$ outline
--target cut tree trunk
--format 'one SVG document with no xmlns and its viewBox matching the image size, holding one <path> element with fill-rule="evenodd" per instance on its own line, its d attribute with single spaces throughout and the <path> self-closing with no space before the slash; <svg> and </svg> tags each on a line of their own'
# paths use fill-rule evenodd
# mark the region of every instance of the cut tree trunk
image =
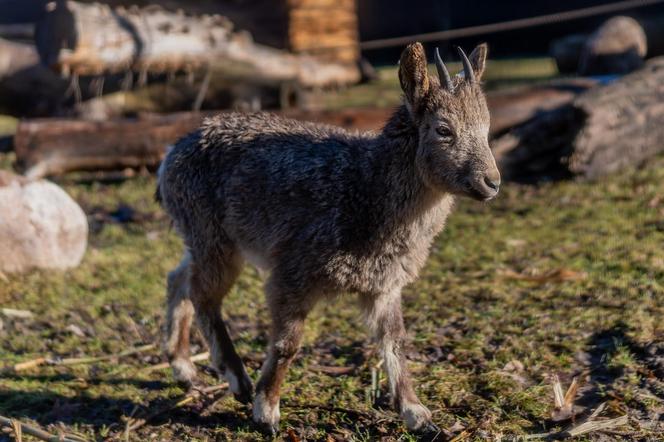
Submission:
<svg viewBox="0 0 664 442">
<path fill-rule="evenodd" d="M 202 119 L 202 114 L 185 112 L 167 115 L 146 117 L 137 119 L 103 118 L 99 121 L 62 119 L 21 120 L 14 140 L 17 164 L 22 171 L 32 177 L 56 175 L 78 170 L 114 170 L 130 167 L 155 167 L 161 159 L 168 145 L 176 142 L 178 138 L 197 127 Z M 569 80 L 562 83 L 489 93 L 488 100 L 492 117 L 491 136 L 503 133 L 511 127 L 523 123 L 564 104 L 568 104 L 580 93 L 596 83 L 588 80 Z M 392 109 L 371 108 L 312 112 L 292 109 L 280 113 L 285 117 L 340 126 L 350 129 L 369 130 L 380 130 L 393 111 Z M 98 113 L 93 106 L 87 106 L 85 113 L 88 118 Z M 107 109 L 99 114 L 108 114 Z"/>
<path fill-rule="evenodd" d="M 14 42 L 0 38 L 0 81 L 4 78 L 12 75 L 22 70 L 33 66 L 39 62 L 39 56 L 34 46 L 29 44 Z"/>
<path fill-rule="evenodd" d="M 49 4 L 44 19 L 37 23 L 35 30 L 36 44 L 43 63 L 65 74 L 94 75 L 132 71 L 154 73 L 199 70 L 210 70 L 213 74 L 244 81 L 266 84 L 294 83 L 304 87 L 323 87 L 356 83 L 359 79 L 359 71 L 356 65 L 319 62 L 308 56 L 291 54 L 254 43 L 248 33 L 234 32 L 232 23 L 222 16 L 191 16 L 167 11 L 157 6 L 143 8 L 111 9 L 106 5 L 59 0 Z"/>
<path fill-rule="evenodd" d="M 597 81 L 592 79 L 577 78 L 540 85 L 521 87 L 487 93 L 487 101 L 491 117 L 490 136 L 495 137 L 518 125 L 522 124 L 543 113 L 569 103 L 578 95 L 597 85 Z"/>
<path fill-rule="evenodd" d="M 638 166 L 652 156 L 664 151 L 664 56 L 651 60 L 640 70 L 621 78 L 610 84 L 593 88 L 580 95 L 569 104 L 553 110 L 545 112 L 493 141 L 492 146 L 501 172 L 507 179 L 533 181 L 576 175 L 592 179 L 631 166 Z"/>
<path fill-rule="evenodd" d="M 38 119 L 19 123 L 14 139 L 14 148 L 17 162 L 16 167 L 29 178 L 33 179 L 81 170 L 120 170 L 126 168 L 153 167 L 159 164 L 165 154 L 167 147 L 177 141 L 181 137 L 199 126 L 205 114 L 192 112 L 171 114 L 167 116 L 153 116 L 130 120 L 99 122 L 59 119 Z"/>
</svg>

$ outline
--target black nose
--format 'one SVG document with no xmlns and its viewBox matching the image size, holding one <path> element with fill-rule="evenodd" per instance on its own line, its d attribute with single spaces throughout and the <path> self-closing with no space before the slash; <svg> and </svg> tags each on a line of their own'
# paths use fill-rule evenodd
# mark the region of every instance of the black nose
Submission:
<svg viewBox="0 0 664 442">
<path fill-rule="evenodd" d="M 500 184 L 500 180 L 496 181 L 492 180 L 488 177 L 485 177 L 484 180 L 485 184 L 490 188 L 496 191 L 500 190 L 499 189 Z"/>
</svg>

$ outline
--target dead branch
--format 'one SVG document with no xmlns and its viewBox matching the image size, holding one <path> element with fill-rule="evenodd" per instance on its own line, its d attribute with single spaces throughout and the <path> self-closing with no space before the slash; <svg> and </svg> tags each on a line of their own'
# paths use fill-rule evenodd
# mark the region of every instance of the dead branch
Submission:
<svg viewBox="0 0 664 442">
<path fill-rule="evenodd" d="M 145 373 L 149 373 L 155 371 L 162 370 L 166 369 L 170 367 L 170 363 L 166 362 L 167 363 L 162 363 L 151 366 L 141 370 Z M 207 360 L 209 357 L 209 352 L 204 352 L 190 357 L 190 362 L 197 362 Z"/>
<path fill-rule="evenodd" d="M 42 365 L 62 366 L 66 366 L 88 364 L 119 359 L 128 356 L 148 351 L 156 348 L 156 344 L 149 344 L 132 348 L 116 354 L 93 357 L 72 358 L 42 357 L 16 364 L 15 364 L 13 368 L 15 372 L 19 372 Z"/>
<path fill-rule="evenodd" d="M 46 432 L 36 427 L 28 425 L 19 421 L 2 416 L 0 416 L 0 425 L 6 427 L 10 428 L 20 435 L 22 433 L 32 436 L 42 441 L 55 442 L 82 442 L 86 440 L 74 436 L 66 435 L 56 436 Z M 21 440 L 19 435 L 16 440 Z"/>
</svg>

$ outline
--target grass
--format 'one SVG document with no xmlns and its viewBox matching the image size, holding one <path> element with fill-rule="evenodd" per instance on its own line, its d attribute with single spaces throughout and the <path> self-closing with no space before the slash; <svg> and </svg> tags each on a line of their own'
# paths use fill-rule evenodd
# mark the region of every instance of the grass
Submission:
<svg viewBox="0 0 664 442">
<path fill-rule="evenodd" d="M 590 434 L 577 440 L 661 440 L 664 433 L 664 357 L 661 345 L 664 329 L 664 157 L 659 157 L 640 170 L 629 171 L 594 182 L 568 181 L 531 186 L 506 183 L 498 200 L 486 205 L 462 199 L 436 243 L 420 279 L 404 292 L 404 312 L 411 339 L 406 350 L 421 398 L 432 410 L 435 422 L 446 430 L 442 439 L 473 440 L 513 440 L 519 436 L 564 428 L 569 422 L 554 422 L 551 376 L 556 373 L 566 387 L 576 375 L 582 383 L 575 404 L 585 411 L 607 402 L 605 417 L 629 414 L 629 425 L 610 435 Z M 262 440 L 250 422 L 251 411 L 226 395 L 216 402 L 200 398 L 173 409 L 185 394 L 166 370 L 146 372 L 145 368 L 165 361 L 158 349 L 113 360 L 71 366 L 45 365 L 15 373 L 13 365 L 43 356 L 60 357 L 104 356 L 160 340 L 164 317 L 165 274 L 179 262 L 181 243 L 153 198 L 154 177 L 143 175 L 117 183 L 87 182 L 71 177 L 59 182 L 87 212 L 91 229 L 87 253 L 80 267 L 67 272 L 34 271 L 23 275 L 0 275 L 0 307 L 31 310 L 32 320 L 0 316 L 0 414 L 59 432 L 79 433 L 89 440 L 171 441 Z M 308 320 L 303 347 L 287 378 L 282 399 L 282 433 L 286 440 L 414 440 L 387 405 L 385 375 L 381 375 L 379 400 L 372 402 L 372 368 L 378 363 L 375 345 L 368 340 L 351 294 L 317 308 Z M 225 315 L 239 351 L 255 380 L 263 357 L 268 320 L 258 273 L 247 267 L 225 303 Z M 392 106 L 400 97 L 394 68 L 379 69 L 380 80 L 372 85 L 361 85 L 327 98 L 326 107 Z M 491 61 L 486 77 L 489 88 L 554 76 L 550 62 L 523 60 L 512 64 Z M 126 418 L 156 414 L 142 427 L 125 433 Z M 351 373 L 333 377 L 315 366 L 352 367 Z M 206 350 L 198 333 L 193 340 L 193 352 Z M 0 155 L 0 167 L 9 168 L 11 155 Z M 201 378 L 210 385 L 216 381 L 204 373 Z M 133 215 L 123 221 L 118 212 Z"/>
<path fill-rule="evenodd" d="M 323 107 L 327 109 L 337 109 L 349 107 L 370 107 L 389 108 L 395 106 L 399 103 L 401 95 L 397 73 L 397 66 L 377 67 L 377 79 L 373 82 L 356 86 L 334 93 L 327 94 L 324 98 Z M 487 90 L 493 90 L 540 81 L 552 79 L 558 74 L 554 59 L 548 58 L 524 58 L 526 59 L 492 60 L 487 64 L 487 69 L 483 77 L 483 81 Z M 461 63 L 445 63 L 452 74 L 462 70 Z M 435 66 L 429 65 L 429 72 L 435 76 Z"/>
<path fill-rule="evenodd" d="M 18 123 L 17 119 L 10 116 L 4 115 L 0 115 L 0 137 L 14 134 L 16 130 Z"/>
<path fill-rule="evenodd" d="M 644 168 L 592 183 L 564 182 L 532 187 L 508 184 L 496 202 L 488 205 L 462 200 L 436 244 L 419 281 L 405 291 L 405 316 L 412 339 L 407 351 L 421 397 L 442 427 L 462 429 L 470 441 L 547 431 L 558 425 L 548 420 L 553 404 L 549 376 L 556 372 L 567 385 L 572 376 L 580 376 L 583 386 L 579 403 L 591 407 L 608 400 L 613 414 L 629 413 L 633 423 L 627 439 L 655 440 L 664 398 L 664 383 L 652 374 L 657 367 L 648 346 L 662 339 L 664 306 L 664 157 Z M 9 275 L 0 287 L 0 306 L 31 310 L 36 316 L 31 320 L 5 318 L 0 337 L 0 360 L 3 367 L 45 355 L 73 357 L 113 354 L 139 344 L 159 342 L 163 322 L 164 276 L 178 262 L 181 244 L 152 198 L 154 178 L 143 176 L 117 184 L 78 184 L 70 180 L 61 183 L 90 216 L 92 229 L 88 251 L 81 266 L 66 273 L 34 271 L 24 275 Z M 339 439 L 372 440 L 381 437 L 410 441 L 412 437 L 382 402 L 378 419 L 368 398 L 372 366 L 376 363 L 375 348 L 358 325 L 358 312 L 350 295 L 317 309 L 309 319 L 302 352 L 288 376 L 284 391 L 283 426 L 310 440 L 325 440 L 328 434 Z M 164 360 L 158 350 L 113 361 L 76 366 L 43 366 L 16 374 L 6 369 L 0 377 L 0 414 L 80 433 L 91 439 L 123 438 L 123 416 L 154 410 L 185 393 L 172 380 L 168 371 L 145 372 L 143 368 Z M 169 411 L 129 435 L 129 440 L 258 440 L 260 436 L 250 424 L 248 409 L 225 397 L 200 415 L 196 404 Z M 226 302 L 226 313 L 238 347 L 255 378 L 265 344 L 267 319 L 258 275 L 248 268 Z M 312 365 L 355 366 L 352 374 L 334 377 L 307 368 Z M 121 204 L 136 208 L 135 222 L 118 223 L 110 216 Z M 561 268 L 572 278 L 536 278 Z M 70 324 L 82 329 L 84 337 L 67 331 Z M 195 337 L 195 351 L 205 350 L 199 336 Z"/>
</svg>

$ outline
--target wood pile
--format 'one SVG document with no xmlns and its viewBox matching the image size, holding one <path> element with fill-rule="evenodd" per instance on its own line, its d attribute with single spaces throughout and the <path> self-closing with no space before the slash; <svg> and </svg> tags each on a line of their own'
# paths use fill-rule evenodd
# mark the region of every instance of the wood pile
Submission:
<svg viewBox="0 0 664 442">
<path fill-rule="evenodd" d="M 297 53 L 303 53 L 313 55 L 318 59 L 330 62 L 334 61 L 351 65 L 356 64 L 360 57 L 358 22 L 355 0 L 288 0 L 289 14 L 288 34 L 290 49 Z"/>
<path fill-rule="evenodd" d="M 296 83 L 302 87 L 322 87 L 350 84 L 360 80 L 357 68 L 331 62 L 321 62 L 310 57 L 295 55 L 254 43 L 249 34 L 234 31 L 233 26 L 225 17 L 212 15 L 192 16 L 179 12 L 171 12 L 157 6 L 112 9 L 106 5 L 95 3 L 90 4 L 59 0 L 48 4 L 46 15 L 35 27 L 36 45 L 43 63 L 66 75 L 99 75 L 118 72 L 134 71 L 142 74 L 151 73 L 200 70 L 211 70 L 214 74 L 242 81 L 252 81 L 262 84 Z"/>
<path fill-rule="evenodd" d="M 17 160 L 17 168 L 26 176 L 32 179 L 62 174 L 73 171 L 120 170 L 127 168 L 154 167 L 160 163 L 169 145 L 175 142 L 181 137 L 199 126 L 205 114 L 193 112 L 186 112 L 160 116 L 151 116 L 135 119 L 125 119 L 114 121 L 91 121 L 56 118 L 25 120 L 20 123 L 14 138 L 14 149 Z"/>
</svg>

